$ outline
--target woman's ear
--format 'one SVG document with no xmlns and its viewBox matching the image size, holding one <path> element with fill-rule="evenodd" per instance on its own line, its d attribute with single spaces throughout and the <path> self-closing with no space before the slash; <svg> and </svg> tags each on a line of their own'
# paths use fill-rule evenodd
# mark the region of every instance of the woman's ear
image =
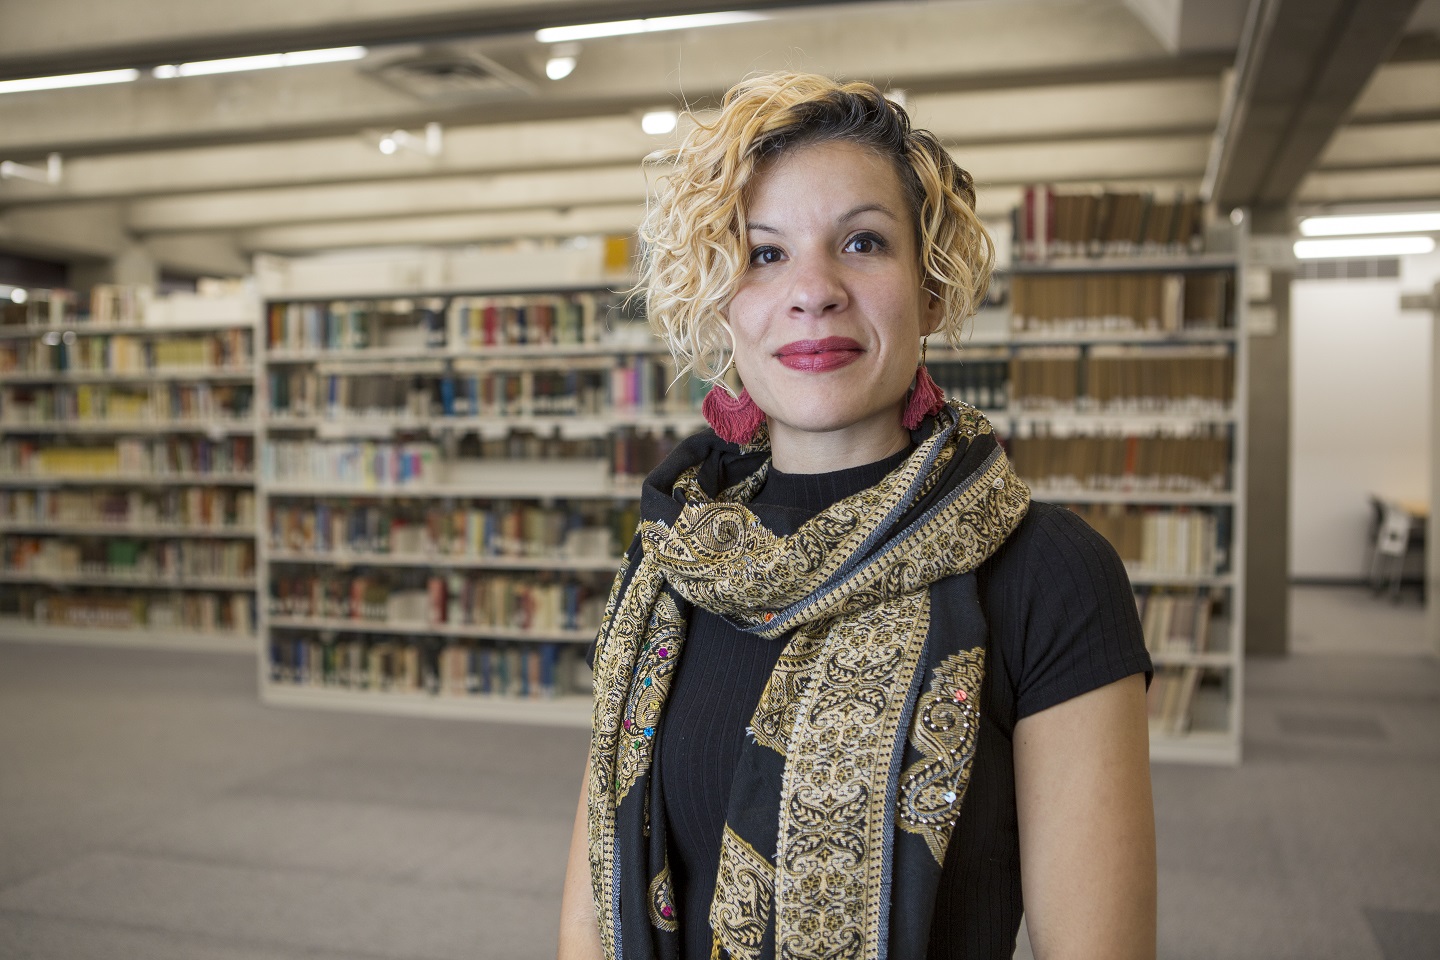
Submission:
<svg viewBox="0 0 1440 960">
<path fill-rule="evenodd" d="M 922 288 L 923 301 L 921 321 L 922 336 L 928 336 L 935 333 L 940 327 L 944 317 L 944 303 L 940 296 L 927 286 Z"/>
</svg>

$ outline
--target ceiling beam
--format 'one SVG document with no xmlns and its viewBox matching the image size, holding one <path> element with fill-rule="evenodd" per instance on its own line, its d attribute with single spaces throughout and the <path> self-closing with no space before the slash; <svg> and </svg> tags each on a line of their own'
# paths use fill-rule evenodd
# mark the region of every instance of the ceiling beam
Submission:
<svg viewBox="0 0 1440 960">
<path fill-rule="evenodd" d="M 90 0 L 47 0 L 43 3 L 0 3 L 0 79 L 101 70 L 341 46 L 443 41 L 459 38 L 532 33 L 541 27 L 715 11 L 715 0 L 473 0 L 308 0 L 303 5 L 273 0 L 240 4 L 203 3 L 192 0 L 109 0 L 99 8 Z M 725 0 L 723 8 L 734 10 L 846 5 L 862 0 Z"/>
<path fill-rule="evenodd" d="M 559 170 L 406 179 L 178 194 L 132 199 L 124 204 L 124 227 L 139 237 L 198 231 L 259 229 L 269 226 L 312 225 L 472 213 L 514 215 L 506 222 L 513 225 L 529 211 L 546 224 L 551 213 L 622 204 L 643 208 L 647 191 L 646 172 L 638 161 L 631 163 Z M 1017 187 L 1029 182 L 1104 183 L 1122 179 L 1183 186 L 1196 184 L 1203 170 L 1207 136 L 1203 131 L 1170 137 L 1130 136 L 1067 143 L 1061 151 L 1051 142 L 950 147 L 953 157 L 973 175 L 983 193 L 998 187 Z M 19 206 L 14 210 L 61 211 L 93 201 L 71 201 Z"/>
<path fill-rule="evenodd" d="M 637 178 L 643 157 L 673 138 L 644 135 L 635 117 L 622 115 L 565 122 L 543 121 L 507 125 L 491 124 L 446 128 L 444 153 L 434 158 L 406 152 L 386 157 L 376 149 L 376 140 L 354 135 L 304 140 L 66 158 L 65 176 L 57 186 L 15 180 L 0 184 L 0 207 L 73 202 L 90 199 L 127 198 L 142 207 L 149 198 L 168 197 L 193 201 L 205 193 L 232 195 L 251 211 L 246 192 L 303 187 L 319 196 L 333 186 L 453 180 L 458 177 L 556 176 L 581 170 L 629 166 Z M 908 103 L 916 124 L 932 130 L 960 156 L 994 157 L 1017 150 L 1028 155 L 1060 155 L 1053 176 L 1073 179 L 1067 158 L 1073 148 L 1090 152 L 1108 141 L 1153 138 L 1163 143 L 1207 137 L 1219 112 L 1220 84 L 1216 77 L 1085 85 L 1055 89 L 1031 88 L 911 96 Z M 303 194 L 283 206 L 297 215 L 311 199 Z M 999 173 L 1005 163 L 984 162 Z M 1026 170 L 1037 169 L 1034 160 L 1026 159 Z M 1188 172 L 1196 161 L 1187 157 L 1184 167 Z M 365 207 L 351 198 L 345 205 Z"/>
<path fill-rule="evenodd" d="M 1286 206 L 1377 70 L 1400 42 L 1419 0 L 1253 0 L 1237 57 L 1236 78 L 1212 147 L 1203 186 L 1204 196 L 1224 211 L 1235 207 L 1276 208 Z"/>
</svg>

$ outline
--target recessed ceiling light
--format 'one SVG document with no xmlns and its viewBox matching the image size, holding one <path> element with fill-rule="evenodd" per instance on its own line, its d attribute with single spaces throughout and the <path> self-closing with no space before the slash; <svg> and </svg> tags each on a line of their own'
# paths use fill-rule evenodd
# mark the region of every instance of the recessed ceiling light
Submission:
<svg viewBox="0 0 1440 960">
<path fill-rule="evenodd" d="M 355 60 L 364 58 L 369 51 L 363 46 L 342 47 L 247 56 L 181 63 L 177 65 L 164 65 L 152 71 L 152 75 L 162 79 L 249 71 Z"/>
<path fill-rule="evenodd" d="M 1440 231 L 1440 212 L 1417 212 L 1363 215 L 1318 216 L 1302 219 L 1299 226 L 1302 236 L 1344 236 L 1362 234 L 1429 232 Z"/>
<path fill-rule="evenodd" d="M 136 80 L 141 75 L 138 69 L 118 69 L 104 71 L 0 81 L 0 94 L 122 83 Z"/>
<path fill-rule="evenodd" d="M 535 36 L 541 43 L 549 43 L 642 33 L 656 32 L 757 21 L 768 19 L 764 14 L 742 11 L 720 12 L 604 22 L 537 29 Z"/>
<path fill-rule="evenodd" d="M 1297 240 L 1294 245 L 1295 256 L 1302 259 L 1343 258 L 1368 258 L 1430 253 L 1436 246 L 1434 238 L 1422 236 L 1403 236 L 1399 237 L 1376 237 L 1310 240 Z"/>
<path fill-rule="evenodd" d="M 577 63 L 577 58 L 573 56 L 553 56 L 547 60 L 545 69 L 547 77 L 552 80 L 559 80 L 571 75 Z"/>
<path fill-rule="evenodd" d="M 642 116 L 641 123 L 642 129 L 645 133 L 653 135 L 661 135 L 669 133 L 675 130 L 678 122 L 678 118 L 676 112 L 672 110 L 656 110 L 647 112 Z"/>
</svg>

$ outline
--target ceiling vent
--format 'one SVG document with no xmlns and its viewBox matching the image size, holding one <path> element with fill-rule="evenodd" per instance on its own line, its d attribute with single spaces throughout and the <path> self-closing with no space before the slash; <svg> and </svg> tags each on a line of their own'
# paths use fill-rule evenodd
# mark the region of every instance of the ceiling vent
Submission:
<svg viewBox="0 0 1440 960">
<path fill-rule="evenodd" d="M 449 48 L 432 48 L 400 56 L 379 63 L 368 71 L 387 84 L 424 101 L 445 102 L 511 99 L 534 95 L 534 85 L 524 77 L 484 56 L 472 51 Z"/>
</svg>

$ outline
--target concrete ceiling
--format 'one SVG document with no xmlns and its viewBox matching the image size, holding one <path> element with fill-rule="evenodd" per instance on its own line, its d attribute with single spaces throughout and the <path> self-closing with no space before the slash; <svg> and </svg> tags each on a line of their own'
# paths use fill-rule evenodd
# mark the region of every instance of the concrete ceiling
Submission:
<svg viewBox="0 0 1440 960">
<path fill-rule="evenodd" d="M 0 96 L 0 159 L 39 165 L 51 151 L 64 155 L 59 185 L 0 179 L 0 250 L 65 258 L 110 258 L 140 248 L 178 272 L 243 273 L 253 253 L 294 253 L 372 245 L 457 243 L 633 230 L 644 203 L 643 157 L 669 140 L 639 130 L 644 110 L 688 104 L 703 111 L 735 80 L 751 71 L 790 68 L 868 79 L 904 94 L 917 122 L 936 131 L 978 180 L 982 215 L 1003 218 L 1026 182 L 1199 190 L 1223 115 L 1249 0 L 944 0 L 825 4 L 729 2 L 717 6 L 767 13 L 759 22 L 583 41 L 574 74 L 548 81 L 535 27 L 716 9 L 717 4 L 607 0 L 255 0 L 243 5 L 187 0 L 48 0 L 42 3 L 0 2 L 0 78 L 130 67 L 148 71 L 135 83 Z M 1306 205 L 1433 200 L 1440 196 L 1440 0 L 1414 1 L 1402 34 L 1354 84 L 1353 103 L 1335 115 L 1290 185 L 1289 199 Z M 369 47 L 365 60 L 160 81 L 147 74 L 157 64 L 350 44 Z M 468 95 L 421 96 L 392 80 L 387 64 L 437 56 L 481 64 L 506 82 Z M 444 125 L 442 154 L 380 154 L 377 139 L 391 129 L 419 131 L 430 121 Z"/>
</svg>

